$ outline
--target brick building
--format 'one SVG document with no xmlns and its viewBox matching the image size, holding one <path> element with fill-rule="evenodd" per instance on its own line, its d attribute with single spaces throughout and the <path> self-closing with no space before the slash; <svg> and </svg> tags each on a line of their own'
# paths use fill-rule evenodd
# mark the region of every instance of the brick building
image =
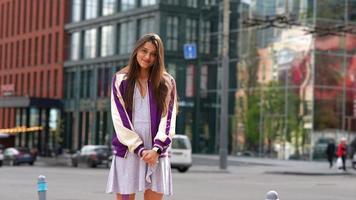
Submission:
<svg viewBox="0 0 356 200">
<path fill-rule="evenodd" d="M 0 142 L 6 143 L 5 146 L 25 146 L 31 148 L 36 148 L 43 152 L 46 149 L 50 149 L 54 147 L 55 139 L 55 133 L 59 133 L 60 125 L 60 111 L 61 105 L 63 77 L 64 45 L 65 44 L 64 25 L 66 17 L 66 8 L 69 1 L 63 0 L 0 0 L 0 131 L 5 139 L 0 139 Z"/>
</svg>

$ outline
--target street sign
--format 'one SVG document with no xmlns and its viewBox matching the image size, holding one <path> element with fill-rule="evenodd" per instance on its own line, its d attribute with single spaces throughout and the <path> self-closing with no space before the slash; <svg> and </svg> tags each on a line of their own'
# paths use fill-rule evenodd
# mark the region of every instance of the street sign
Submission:
<svg viewBox="0 0 356 200">
<path fill-rule="evenodd" d="M 184 44 L 184 59 L 189 60 L 198 58 L 197 57 L 197 51 L 196 44 L 194 43 L 186 43 L 188 44 Z"/>
</svg>

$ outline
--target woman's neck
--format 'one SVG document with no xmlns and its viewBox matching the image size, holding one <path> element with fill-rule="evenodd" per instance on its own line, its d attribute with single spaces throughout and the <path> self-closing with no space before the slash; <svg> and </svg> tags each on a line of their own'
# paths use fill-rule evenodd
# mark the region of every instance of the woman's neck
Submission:
<svg viewBox="0 0 356 200">
<path fill-rule="evenodd" d="M 138 79 L 143 80 L 148 80 L 149 76 L 149 74 L 148 70 L 142 70 L 141 68 L 139 75 L 138 74 Z"/>
</svg>

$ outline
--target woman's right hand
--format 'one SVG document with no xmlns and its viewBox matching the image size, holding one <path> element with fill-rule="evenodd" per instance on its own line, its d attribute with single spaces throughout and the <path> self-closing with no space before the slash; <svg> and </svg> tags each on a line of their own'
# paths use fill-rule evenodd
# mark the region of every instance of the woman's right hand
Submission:
<svg viewBox="0 0 356 200">
<path fill-rule="evenodd" d="M 152 150 L 143 150 L 141 159 L 145 161 L 149 166 L 154 166 L 157 162 L 158 161 L 159 155 L 156 151 Z"/>
</svg>

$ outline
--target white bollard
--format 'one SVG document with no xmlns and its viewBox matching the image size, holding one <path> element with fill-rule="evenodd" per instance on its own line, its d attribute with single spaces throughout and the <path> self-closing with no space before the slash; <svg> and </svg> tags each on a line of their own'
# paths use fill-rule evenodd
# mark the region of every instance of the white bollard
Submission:
<svg viewBox="0 0 356 200">
<path fill-rule="evenodd" d="M 46 177 L 44 175 L 40 175 L 38 178 L 37 187 L 39 198 L 39 200 L 46 200 L 46 192 L 48 188 L 46 180 Z"/>
<path fill-rule="evenodd" d="M 266 197 L 266 199 L 264 200 L 279 200 L 278 193 L 276 191 L 270 190 L 272 191 L 267 192 Z"/>
</svg>

